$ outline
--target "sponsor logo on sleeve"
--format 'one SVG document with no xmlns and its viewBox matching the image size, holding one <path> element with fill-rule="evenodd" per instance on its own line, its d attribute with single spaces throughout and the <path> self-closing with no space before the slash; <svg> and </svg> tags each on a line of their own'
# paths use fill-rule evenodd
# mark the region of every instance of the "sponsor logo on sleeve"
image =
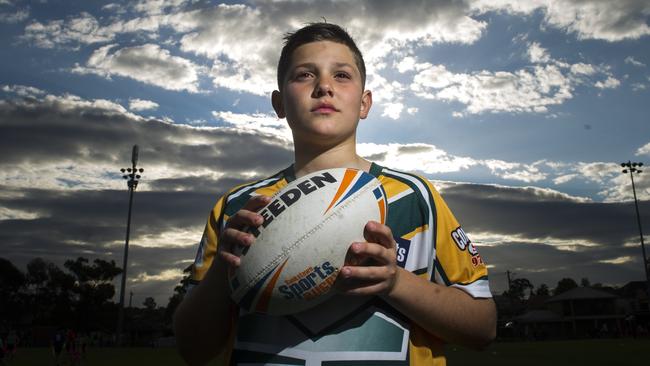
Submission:
<svg viewBox="0 0 650 366">
<path fill-rule="evenodd" d="M 405 266 L 410 247 L 411 241 L 403 238 L 395 238 L 396 244 L 396 255 L 397 263 L 400 267 L 404 268 Z"/>
<path fill-rule="evenodd" d="M 474 267 L 484 264 L 481 257 L 469 238 L 462 228 L 463 227 L 459 227 L 451 232 L 451 236 L 453 240 L 461 251 L 467 251 L 471 256 L 471 262 Z"/>
</svg>

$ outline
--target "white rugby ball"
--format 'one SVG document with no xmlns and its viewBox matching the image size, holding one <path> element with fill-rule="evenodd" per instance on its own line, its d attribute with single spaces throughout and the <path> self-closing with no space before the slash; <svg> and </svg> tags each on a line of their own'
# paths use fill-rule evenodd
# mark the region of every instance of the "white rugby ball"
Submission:
<svg viewBox="0 0 650 366">
<path fill-rule="evenodd" d="M 296 179 L 274 195 L 270 203 L 258 212 L 264 217 L 264 224 L 250 231 L 256 236 L 255 243 L 242 251 L 240 267 L 228 274 L 232 298 L 242 308 L 250 312 L 258 312 L 273 315 L 282 315 L 300 312 L 323 302 L 333 294 L 332 287 L 340 269 L 343 265 L 349 245 L 356 241 L 364 241 L 363 232 L 366 223 L 371 220 L 384 223 L 387 212 L 387 202 L 386 195 L 379 181 L 373 176 L 363 171 L 349 168 L 340 168 L 319 171 Z"/>
</svg>

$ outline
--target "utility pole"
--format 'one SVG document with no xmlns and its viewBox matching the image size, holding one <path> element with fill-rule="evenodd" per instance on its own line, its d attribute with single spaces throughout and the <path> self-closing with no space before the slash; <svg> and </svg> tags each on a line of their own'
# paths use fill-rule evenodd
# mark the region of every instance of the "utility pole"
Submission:
<svg viewBox="0 0 650 366">
<path fill-rule="evenodd" d="M 637 222 L 639 231 L 642 253 L 643 257 L 643 261 L 642 261 L 644 268 L 646 280 L 646 285 L 647 297 L 650 304 L 650 274 L 648 268 L 648 260 L 645 249 L 641 222 L 637 198 L 635 187 L 634 178 L 634 173 L 639 174 L 643 171 L 637 168 L 643 167 L 643 162 L 633 162 L 629 161 L 625 163 L 621 163 L 621 167 L 625 168 L 621 171 L 625 174 L 629 172 L 631 180 L 633 191 L 634 200 L 636 212 Z"/>
<path fill-rule="evenodd" d="M 141 168 L 136 168 L 139 150 L 138 145 L 134 145 L 132 151 L 132 168 L 122 168 L 120 171 L 124 174 L 123 178 L 127 180 L 127 184 L 129 191 L 129 203 L 127 225 L 123 261 L 120 294 L 119 312 L 117 330 L 117 341 L 118 345 L 122 345 L 122 338 L 124 318 L 124 297 L 127 274 L 128 252 L 131 218 L 132 214 L 133 196 L 139 180 L 141 176 L 137 173 L 141 173 L 145 170 Z"/>
<path fill-rule="evenodd" d="M 515 275 L 513 274 L 515 273 L 513 273 L 508 270 L 506 271 L 508 283 L 508 292 L 510 292 L 512 283 L 511 278 L 511 274 Z"/>
</svg>

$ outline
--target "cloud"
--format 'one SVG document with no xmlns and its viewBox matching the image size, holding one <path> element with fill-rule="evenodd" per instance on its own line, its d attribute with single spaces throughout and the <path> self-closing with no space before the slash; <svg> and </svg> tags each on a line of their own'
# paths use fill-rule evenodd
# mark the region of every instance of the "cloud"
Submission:
<svg viewBox="0 0 650 366">
<path fill-rule="evenodd" d="M 45 94 L 45 91 L 41 90 L 41 89 L 29 86 L 19 85 L 2 85 L 2 91 L 6 93 L 14 94 L 23 97 L 34 97 L 39 96 Z"/>
<path fill-rule="evenodd" d="M 592 282 L 623 284 L 631 278 L 642 276 L 642 266 L 638 258 L 638 244 L 628 247 L 627 242 L 638 240 L 638 233 L 635 229 L 636 218 L 633 207 L 626 203 L 607 203 L 597 202 L 551 190 L 532 187 L 519 188 L 494 185 L 434 182 L 487 263 L 491 265 L 490 280 L 504 279 L 494 283 L 493 290 L 505 289 L 505 270 L 516 271 L 518 277 L 528 278 L 536 285 L 546 283 L 552 286 L 563 277 L 579 278 L 588 276 Z M 626 255 L 636 259 L 613 266 L 610 262 Z M 650 201 L 640 201 L 642 210 L 650 210 Z"/>
<path fill-rule="evenodd" d="M 285 140 L 287 144 L 292 144 L 292 136 L 291 131 L 285 119 L 280 119 L 273 113 L 265 114 L 261 113 L 249 114 L 240 114 L 227 111 L 213 111 L 212 115 L 217 119 L 232 125 L 239 129 L 247 131 L 253 131 L 277 137 Z"/>
<path fill-rule="evenodd" d="M 541 47 L 539 43 L 535 42 L 529 43 L 528 55 L 531 62 L 536 63 L 545 63 L 551 60 L 550 56 L 547 50 Z"/>
<path fill-rule="evenodd" d="M 524 69 L 513 72 L 501 71 L 493 72 L 485 70 L 471 73 L 454 73 L 450 71 L 443 65 L 429 65 L 413 77 L 411 89 L 417 96 L 427 99 L 439 100 L 449 102 L 458 102 L 466 106 L 466 111 L 471 114 L 479 114 L 485 112 L 497 112 L 534 113 L 547 112 L 549 106 L 560 104 L 573 97 L 573 84 L 571 79 L 564 74 L 560 68 L 554 65 L 544 65 L 534 66 L 531 71 Z"/>
<path fill-rule="evenodd" d="M 83 12 L 77 17 L 72 17 L 67 20 L 56 20 L 50 21 L 44 24 L 37 21 L 33 21 L 25 27 L 25 32 L 21 39 L 43 48 L 53 48 L 59 45 L 75 49 L 82 45 L 87 45 L 100 42 L 107 42 L 114 39 L 115 34 L 106 28 L 101 27 L 97 19 L 87 12 Z"/>
<path fill-rule="evenodd" d="M 455 111 L 452 116 L 459 118 L 467 114 L 496 113 L 547 113 L 552 106 L 562 104 L 573 97 L 577 86 L 592 84 L 598 89 L 617 88 L 621 82 L 613 76 L 607 66 L 598 66 L 582 63 L 571 64 L 552 58 L 548 51 L 536 42 L 529 42 L 526 53 L 533 66 L 511 71 L 492 71 L 484 70 L 467 73 L 455 73 L 447 69 L 446 65 L 435 65 L 428 63 L 413 63 L 409 61 L 401 70 L 417 70 L 409 89 L 418 97 L 447 102 L 456 102 L 466 106 L 464 112 Z"/>
<path fill-rule="evenodd" d="M 581 1 L 565 0 L 543 0 L 529 1 L 507 0 L 472 0 L 470 6 L 474 12 L 482 14 L 492 11 L 505 12 L 505 13 L 530 15 L 539 9 L 544 15 L 544 21 L 546 25 L 577 35 L 578 39 L 598 39 L 613 42 L 631 39 L 637 39 L 650 34 L 650 27 L 647 23 L 647 19 L 650 14 L 650 4 L 644 0 L 632 0 L 612 1 L 590 0 Z"/>
<path fill-rule="evenodd" d="M 596 87 L 600 89 L 611 89 L 616 88 L 620 85 L 620 81 L 612 76 L 608 76 L 606 80 L 602 81 L 598 81 L 593 85 Z"/>
<path fill-rule="evenodd" d="M 10 13 L 4 12 L 0 13 L 0 23 L 3 23 L 12 24 L 21 22 L 25 20 L 29 17 L 29 9 L 20 9 L 13 12 L 8 12 Z"/>
<path fill-rule="evenodd" d="M 255 171 L 259 174 L 270 174 L 280 169 L 292 159 L 290 143 L 285 139 L 235 127 L 194 127 L 172 124 L 139 116 L 128 111 L 117 103 L 106 100 L 87 100 L 71 95 L 47 95 L 40 98 L 14 99 L 0 101 L 0 180 L 6 185 L 17 187 L 38 187 L 67 190 L 117 188 L 123 185 L 118 170 L 129 161 L 130 146 L 140 144 L 140 159 L 146 170 L 139 190 L 149 190 L 149 183 L 155 186 L 157 179 L 183 179 L 191 177 L 202 177 L 215 181 L 227 176 L 242 177 L 239 164 L 250 159 L 245 171 Z M 237 159 L 225 158 L 230 151 L 241 150 L 241 146 L 248 146 L 237 155 Z"/>
<path fill-rule="evenodd" d="M 194 92 L 198 92 L 198 81 L 199 67 L 191 61 L 180 57 L 171 55 L 169 51 L 154 44 L 147 44 L 139 46 L 121 48 L 111 53 L 111 50 L 117 46 L 112 44 L 100 48 L 94 51 L 87 62 L 86 67 L 78 65 L 71 71 L 78 73 L 91 73 L 100 75 L 108 78 L 115 75 L 131 78 L 144 83 L 153 85 L 170 90 Z"/>
<path fill-rule="evenodd" d="M 116 16 L 97 19 L 86 12 L 65 20 L 55 20 L 44 23 L 34 22 L 26 27 L 23 39 L 39 47 L 53 48 L 58 46 L 76 48 L 82 45 L 114 42 L 122 33 L 157 39 L 162 28 L 171 30 L 170 43 L 179 45 L 181 51 L 205 59 L 210 66 L 206 72 L 186 64 L 182 69 L 189 78 L 180 83 L 166 83 L 163 78 L 140 76 L 131 69 L 120 72 L 108 62 L 116 62 L 115 57 L 122 56 L 119 51 L 109 55 L 110 45 L 97 49 L 86 66 L 73 68 L 75 72 L 109 75 L 113 73 L 172 90 L 195 90 L 195 80 L 190 69 L 210 77 L 215 87 L 265 96 L 276 87 L 276 67 L 284 31 L 301 27 L 303 22 L 320 20 L 324 17 L 329 21 L 346 25 L 364 51 L 369 70 L 380 70 L 384 58 L 406 45 L 429 46 L 435 43 L 454 43 L 471 44 L 480 38 L 487 26 L 486 22 L 471 18 L 466 3 L 449 1 L 435 2 L 350 1 L 322 1 L 301 7 L 295 1 L 253 2 L 249 4 L 219 5 L 194 4 L 184 1 L 160 1 L 141 1 L 131 7 L 138 15 L 126 13 L 119 7 L 105 7 L 104 11 L 114 11 Z M 384 115 L 396 119 L 399 115 L 396 106 L 401 100 L 377 100 L 377 105 L 383 105 Z M 381 78 L 379 73 L 369 72 L 368 79 Z M 385 87 L 395 89 L 394 81 Z M 159 54 L 161 50 L 149 50 Z"/>
<path fill-rule="evenodd" d="M 631 56 L 629 56 L 625 58 L 624 61 L 626 64 L 630 64 L 634 66 L 640 67 L 644 67 L 647 65 L 637 60 Z"/>
<path fill-rule="evenodd" d="M 159 106 L 159 104 L 149 100 L 144 100 L 135 98 L 129 100 L 129 109 L 136 112 L 146 110 L 157 109 Z"/>
<path fill-rule="evenodd" d="M 650 156 L 650 142 L 646 144 L 638 149 L 637 150 L 635 154 L 636 156 L 646 155 Z"/>
</svg>

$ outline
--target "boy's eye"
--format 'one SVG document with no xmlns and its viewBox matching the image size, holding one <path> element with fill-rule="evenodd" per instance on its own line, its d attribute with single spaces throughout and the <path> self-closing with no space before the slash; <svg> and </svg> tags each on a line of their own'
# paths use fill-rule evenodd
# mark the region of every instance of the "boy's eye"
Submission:
<svg viewBox="0 0 650 366">
<path fill-rule="evenodd" d="M 339 72 L 335 74 L 335 77 L 338 78 L 342 78 L 349 79 L 350 77 L 350 75 L 348 73 L 344 72 Z"/>
<path fill-rule="evenodd" d="M 299 80 L 309 78 L 311 75 L 311 73 L 304 71 L 306 72 L 300 72 L 296 73 L 295 78 Z"/>
</svg>

